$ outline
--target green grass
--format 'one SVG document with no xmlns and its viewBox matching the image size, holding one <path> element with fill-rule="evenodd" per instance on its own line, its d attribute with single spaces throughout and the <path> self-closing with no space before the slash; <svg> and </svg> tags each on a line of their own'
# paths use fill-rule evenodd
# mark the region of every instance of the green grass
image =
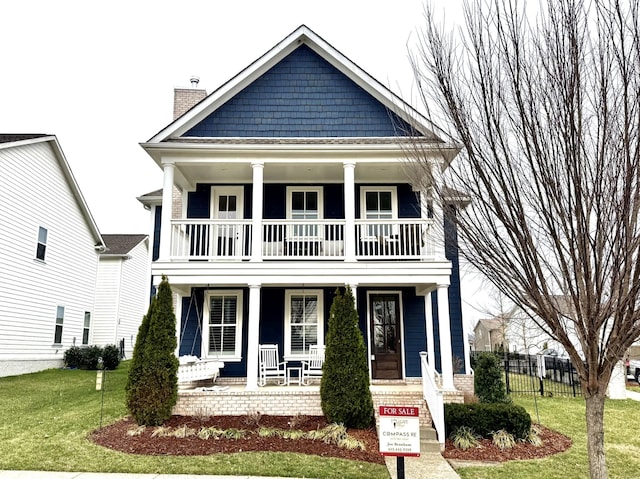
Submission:
<svg viewBox="0 0 640 479">
<path fill-rule="evenodd" d="M 478 468 L 465 467 L 457 470 L 462 478 L 485 479 L 557 479 L 582 479 L 588 477 L 588 464 L 586 446 L 586 433 L 584 400 L 580 398 L 565 398 L 561 397 L 545 398 L 520 397 L 514 396 L 514 403 L 525 407 L 532 417 L 532 422 L 537 422 L 538 414 L 542 425 L 563 433 L 573 439 L 573 445 L 568 451 L 540 460 L 507 462 L 502 465 Z M 605 407 L 605 447 L 610 479 L 637 479 L 640 475 L 640 435 L 637 430 L 640 419 L 640 403 L 630 400 L 607 400 Z"/>
<path fill-rule="evenodd" d="M 128 371 L 128 362 L 123 362 L 118 369 L 107 373 L 104 396 L 95 389 L 96 371 L 50 370 L 38 373 L 0 379 L 0 469 L 96 472 L 123 472 L 140 473 L 250 475 L 293 477 L 352 478 L 389 478 L 386 467 L 369 463 L 288 453 L 242 453 L 192 457 L 134 455 L 113 451 L 94 444 L 87 440 L 87 435 L 100 426 L 101 416 L 103 426 L 112 423 L 126 415 L 124 388 Z"/>
</svg>

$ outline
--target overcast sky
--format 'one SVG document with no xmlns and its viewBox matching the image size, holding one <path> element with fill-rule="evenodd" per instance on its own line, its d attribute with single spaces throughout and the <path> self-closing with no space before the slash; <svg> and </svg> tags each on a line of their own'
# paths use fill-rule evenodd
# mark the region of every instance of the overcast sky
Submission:
<svg viewBox="0 0 640 479">
<path fill-rule="evenodd" d="M 105 234 L 130 233 L 148 233 L 149 215 L 135 197 L 162 187 L 162 171 L 139 146 L 172 121 L 173 88 L 188 86 L 191 75 L 200 76 L 199 87 L 211 92 L 230 79 L 303 23 L 376 79 L 414 104 L 413 78 L 408 58 L 408 48 L 415 46 L 416 32 L 424 23 L 423 0 L 255 0 L 198 1 L 127 0 L 95 1 L 16 0 L 0 2 L 0 133 L 47 133 L 56 135 L 100 231 Z M 453 21 L 460 17 L 460 0 L 433 0 L 437 10 Z"/>
</svg>

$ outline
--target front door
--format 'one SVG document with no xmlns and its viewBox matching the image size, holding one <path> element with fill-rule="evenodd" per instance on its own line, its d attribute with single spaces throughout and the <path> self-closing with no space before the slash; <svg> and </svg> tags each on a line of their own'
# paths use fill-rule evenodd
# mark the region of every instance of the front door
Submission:
<svg viewBox="0 0 640 479">
<path fill-rule="evenodd" d="M 243 243 L 243 227 L 233 220 L 243 219 L 243 187 L 233 186 L 227 187 L 213 187 L 213 193 L 212 218 L 219 220 L 231 220 L 228 222 L 222 222 L 214 224 L 212 235 L 214 251 L 214 256 L 219 256 L 226 257 L 239 255 L 241 251 L 240 247 Z"/>
<path fill-rule="evenodd" d="M 402 360 L 400 326 L 400 297 L 398 293 L 378 293 L 369 295 L 369 308 L 371 331 L 372 379 L 402 379 Z"/>
</svg>

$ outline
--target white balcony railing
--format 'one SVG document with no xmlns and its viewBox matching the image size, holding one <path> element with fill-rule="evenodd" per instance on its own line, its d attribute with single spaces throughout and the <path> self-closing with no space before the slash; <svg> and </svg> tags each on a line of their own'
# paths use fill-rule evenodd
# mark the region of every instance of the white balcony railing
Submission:
<svg viewBox="0 0 640 479">
<path fill-rule="evenodd" d="M 295 259 L 326 259 L 339 260 L 345 258 L 345 238 L 348 233 L 345 220 L 262 220 L 262 237 L 261 258 L 266 260 Z M 172 221 L 170 260 L 245 260 L 252 258 L 252 220 L 207 220 L 188 219 Z M 434 249 L 430 219 L 400 219 L 396 220 L 356 220 L 354 235 L 355 257 L 360 260 L 366 259 L 379 260 L 410 259 L 418 260 L 433 257 Z"/>
<path fill-rule="evenodd" d="M 444 402 L 443 394 L 437 385 L 435 377 L 436 373 L 434 368 L 428 364 L 426 352 L 420 352 L 421 368 L 423 388 L 423 397 L 427 403 L 440 446 L 441 451 L 444 450 L 445 437 Z"/>
<path fill-rule="evenodd" d="M 251 220 L 200 220 L 191 219 L 187 220 L 172 220 L 171 259 L 184 260 L 248 259 L 251 255 Z"/>
<path fill-rule="evenodd" d="M 344 220 L 310 220 L 302 221 L 280 220 L 264 220 L 263 225 L 263 241 L 262 254 L 264 259 L 344 259 L 344 246 L 345 224 Z"/>
</svg>

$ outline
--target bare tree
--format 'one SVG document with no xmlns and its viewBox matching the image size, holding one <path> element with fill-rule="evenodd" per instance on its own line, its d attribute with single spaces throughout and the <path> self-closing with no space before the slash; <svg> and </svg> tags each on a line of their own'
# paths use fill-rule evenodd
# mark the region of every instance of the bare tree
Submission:
<svg viewBox="0 0 640 479">
<path fill-rule="evenodd" d="M 446 187 L 465 192 L 473 199 L 469 207 L 454 212 L 463 255 L 502 293 L 535 317 L 540 327 L 565 348 L 578 372 L 585 401 L 590 476 L 594 478 L 607 478 L 603 423 L 605 392 L 615 364 L 640 334 L 640 279 L 638 214 L 640 209 L 640 33 L 637 0 L 547 0 L 532 21 L 516 0 L 468 0 L 465 5 L 465 26 L 449 35 L 435 20 L 432 6 L 425 9 L 426 24 L 412 59 L 417 80 L 432 118 L 439 124 L 449 124 L 464 149 L 445 176 Z M 424 164 L 427 177 L 432 172 L 426 152 L 420 152 L 417 140 L 414 159 Z M 573 345 L 569 330 L 578 339 L 579 347 Z M 562 296 L 567 304 L 560 306 L 557 298 Z"/>
</svg>

